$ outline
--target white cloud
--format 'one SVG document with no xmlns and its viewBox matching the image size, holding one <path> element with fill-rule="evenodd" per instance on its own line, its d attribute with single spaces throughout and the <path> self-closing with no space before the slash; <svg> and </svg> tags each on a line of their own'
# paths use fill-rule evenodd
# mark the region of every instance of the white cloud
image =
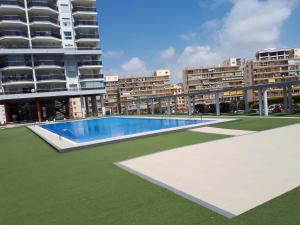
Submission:
<svg viewBox="0 0 300 225">
<path fill-rule="evenodd" d="M 175 55 L 175 48 L 172 46 L 160 52 L 159 57 L 161 60 L 168 60 L 174 57 Z"/>
<path fill-rule="evenodd" d="M 192 32 L 190 33 L 182 34 L 179 36 L 182 40 L 186 41 L 190 41 L 196 39 L 198 36 L 197 32 Z"/>
<path fill-rule="evenodd" d="M 176 77 L 173 79 L 178 81 L 181 77 L 181 72 L 183 68 L 190 66 L 196 66 L 215 65 L 220 63 L 225 59 L 231 57 L 254 57 L 255 51 L 261 49 L 273 47 L 281 47 L 280 37 L 282 29 L 283 23 L 288 19 L 292 12 L 293 6 L 297 0 L 222 0 L 218 1 L 214 1 L 217 3 L 232 2 L 233 5 L 229 13 L 221 20 L 213 20 L 206 22 L 206 26 L 213 28 L 218 25 L 219 29 L 213 32 L 210 45 L 203 46 L 197 45 L 186 46 L 174 64 L 177 71 L 172 71 Z"/>
<path fill-rule="evenodd" d="M 141 60 L 141 59 L 137 57 L 133 57 L 128 61 L 124 63 L 121 67 L 124 72 L 127 73 L 134 73 L 136 74 L 141 73 L 145 73 L 147 71 L 145 62 Z"/>
<path fill-rule="evenodd" d="M 208 29 L 216 29 L 222 25 L 222 20 L 217 18 L 218 19 L 215 19 L 209 20 L 203 23 L 202 27 Z"/>
<path fill-rule="evenodd" d="M 248 56 L 250 52 L 254 55 L 254 51 L 262 48 L 277 47 L 281 46 L 280 40 L 280 36 L 283 23 L 288 19 L 292 12 L 292 9 L 295 2 L 294 0 L 269 0 L 265 1 L 257 0 L 236 0 L 231 11 L 225 19 L 224 17 L 224 23 L 219 35 L 219 44 L 222 50 L 234 54 L 239 54 L 242 56 Z"/>
<path fill-rule="evenodd" d="M 108 52 L 104 52 L 104 56 L 110 58 L 118 58 L 124 55 L 124 51 L 106 51 Z"/>
<path fill-rule="evenodd" d="M 216 53 L 208 46 L 192 45 L 194 46 L 187 46 L 183 51 L 179 57 L 178 60 L 178 64 L 184 66 L 188 67 L 202 65 L 208 65 L 212 63 L 213 62 L 215 63 L 220 61 L 219 55 Z"/>
</svg>

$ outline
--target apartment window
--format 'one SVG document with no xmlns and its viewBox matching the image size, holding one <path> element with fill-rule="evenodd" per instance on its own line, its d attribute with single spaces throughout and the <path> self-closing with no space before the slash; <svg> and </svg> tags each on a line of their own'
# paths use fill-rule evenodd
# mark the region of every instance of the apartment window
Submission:
<svg viewBox="0 0 300 225">
<path fill-rule="evenodd" d="M 67 26 L 65 27 L 71 26 L 71 22 L 70 18 L 62 18 L 62 22 L 63 26 Z"/>
<path fill-rule="evenodd" d="M 64 32 L 64 36 L 65 40 L 71 40 L 72 38 L 72 32 Z"/>
<path fill-rule="evenodd" d="M 68 4 L 63 4 L 59 5 L 61 6 L 61 12 L 64 13 L 69 13 L 70 12 L 70 8 Z"/>
</svg>

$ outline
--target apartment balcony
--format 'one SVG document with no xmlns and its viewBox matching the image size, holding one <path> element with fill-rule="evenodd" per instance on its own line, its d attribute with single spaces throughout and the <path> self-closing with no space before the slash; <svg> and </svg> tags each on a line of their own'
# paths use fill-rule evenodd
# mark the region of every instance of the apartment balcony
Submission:
<svg viewBox="0 0 300 225">
<path fill-rule="evenodd" d="M 36 80 L 37 78 L 37 83 L 66 83 L 66 76 L 63 74 L 49 74 L 45 75 L 37 75 Z"/>
<path fill-rule="evenodd" d="M 75 28 L 98 28 L 98 21 L 94 20 L 76 20 L 74 24 Z"/>
<path fill-rule="evenodd" d="M 45 29 L 52 28 L 52 27 L 56 28 L 60 28 L 59 20 L 53 17 L 47 16 L 34 16 L 30 18 L 30 25 L 32 28 Z"/>
<path fill-rule="evenodd" d="M 27 60 L 23 60 L 25 61 L 2 61 L 0 65 L 0 71 L 4 71 L 21 70 L 32 70 L 32 65 L 31 61 Z"/>
<path fill-rule="evenodd" d="M 0 28 L 3 29 L 7 28 L 8 29 L 12 27 L 16 28 L 17 27 L 25 27 L 27 26 L 26 22 L 26 18 L 22 16 L 16 15 L 2 15 L 4 16 L 0 16 Z"/>
<path fill-rule="evenodd" d="M 28 12 L 36 15 L 45 14 L 58 14 L 58 7 L 55 5 L 48 2 L 42 1 L 30 1 L 32 2 L 28 2 Z"/>
<path fill-rule="evenodd" d="M 35 81 L 34 80 L 32 75 L 27 75 L 23 76 L 6 76 L 2 77 L 2 86 L 7 86 L 18 85 L 31 84 Z"/>
<path fill-rule="evenodd" d="M 64 62 L 60 61 L 52 60 L 38 60 L 40 61 L 35 61 L 34 64 L 36 70 L 47 69 L 64 69 Z"/>
<path fill-rule="evenodd" d="M 66 84 L 64 83 L 48 84 L 50 83 L 46 84 L 42 83 L 44 84 L 37 84 L 37 88 L 36 92 L 39 93 L 43 93 L 60 92 L 64 92 L 69 90 L 66 88 Z M 48 86 L 50 85 L 51 87 Z"/>
<path fill-rule="evenodd" d="M 90 7 L 80 6 L 77 6 L 73 7 L 73 16 L 75 17 L 88 16 L 92 15 L 96 16 L 97 14 L 97 8 L 95 7 Z"/>
<path fill-rule="evenodd" d="M 75 42 L 79 44 L 95 44 L 99 43 L 100 39 L 100 36 L 97 34 L 78 34 L 77 33 Z"/>
<path fill-rule="evenodd" d="M 91 60 L 89 61 L 83 61 L 78 63 L 78 68 L 81 69 L 93 69 L 102 68 L 102 61 L 96 60 Z"/>
<path fill-rule="evenodd" d="M 97 80 L 101 79 L 102 80 L 104 79 L 104 75 L 102 74 L 88 74 L 84 75 L 80 75 L 79 77 L 79 80 L 83 81 L 92 80 Z"/>
<path fill-rule="evenodd" d="M 17 12 L 23 12 L 25 11 L 25 7 L 24 2 L 19 1 L 15 0 L 10 0 L 4 1 L 6 0 L 0 0 L 0 14 L 5 13 L 13 14 Z"/>
<path fill-rule="evenodd" d="M 42 46 L 44 45 L 46 46 L 50 44 L 60 44 L 62 40 L 61 39 L 61 35 L 58 33 L 57 33 L 50 31 L 36 31 L 31 33 L 32 41 L 34 45 L 38 45 Z"/>
<path fill-rule="evenodd" d="M 19 31 L 1 31 L 0 34 L 0 43 L 1 41 L 12 42 L 17 41 L 21 43 L 24 42 L 28 42 L 28 36 L 27 32 Z"/>
</svg>

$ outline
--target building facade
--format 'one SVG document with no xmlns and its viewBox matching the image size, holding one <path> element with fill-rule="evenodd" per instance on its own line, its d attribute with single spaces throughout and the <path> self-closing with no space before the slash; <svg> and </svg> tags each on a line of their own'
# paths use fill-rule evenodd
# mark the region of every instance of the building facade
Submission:
<svg viewBox="0 0 300 225">
<path fill-rule="evenodd" d="M 101 104 L 105 92 L 104 79 L 101 73 L 102 68 L 99 31 L 97 19 L 96 0 L 85 1 L 81 0 L 12 0 L 8 1 L 0 1 L 0 100 L 0 104 L 4 107 L 6 122 L 40 121 L 73 117 L 83 117 L 90 112 L 94 115 L 98 115 L 100 110 L 105 106 Z"/>
<path fill-rule="evenodd" d="M 262 50 L 257 52 L 255 60 L 248 61 L 246 64 L 246 69 L 244 74 L 245 78 L 245 83 L 248 85 L 271 84 L 276 83 L 292 81 L 296 81 L 300 79 L 300 48 L 288 48 L 284 49 L 274 49 Z M 268 92 L 268 96 L 270 99 L 283 98 L 283 89 L 270 89 Z M 293 95 L 295 96 L 300 95 L 300 86 L 293 86 Z M 258 92 L 252 92 L 250 97 L 253 101 L 258 99 Z"/>
<path fill-rule="evenodd" d="M 111 115 L 116 114 L 120 114 L 120 110 L 119 85 L 119 76 L 105 76 L 106 95 L 105 96 L 105 105 L 107 113 Z"/>
<path fill-rule="evenodd" d="M 172 98 L 171 107 L 171 109 L 172 113 L 183 113 L 187 112 L 186 102 L 185 97 L 178 97 L 176 98 Z M 171 89 L 172 95 L 179 95 L 184 94 L 184 91 L 183 84 L 173 84 L 175 85 L 171 85 Z M 176 111 L 177 109 L 177 112 Z"/>
<path fill-rule="evenodd" d="M 216 90 L 227 88 L 233 88 L 240 87 L 244 85 L 243 71 L 243 60 L 235 58 L 231 58 L 227 60 L 221 65 L 208 67 L 190 68 L 183 70 L 183 76 L 184 90 L 186 94 L 193 93 L 201 91 Z M 239 98 L 243 96 L 243 91 L 229 91 L 224 93 L 220 97 L 223 102 L 230 102 Z M 215 102 L 215 98 L 214 94 L 208 94 L 204 95 L 197 95 L 195 100 L 195 104 L 211 104 Z"/>
<path fill-rule="evenodd" d="M 148 76 L 121 77 L 115 76 L 108 76 L 104 79 L 106 79 L 107 94 L 106 99 L 106 106 L 114 111 L 112 113 L 123 113 L 126 109 L 126 102 L 130 100 L 133 104 L 128 105 L 128 111 L 136 111 L 137 107 L 136 103 L 139 98 L 146 98 L 161 96 L 166 96 L 171 95 L 170 82 L 170 75 L 171 75 L 169 70 L 159 70 Z M 141 105 L 141 110 L 148 111 L 150 103 L 144 102 Z M 156 109 L 158 106 L 158 102 L 154 102 Z M 166 104 L 165 99 L 161 104 Z M 114 108 L 118 106 L 118 109 Z"/>
</svg>

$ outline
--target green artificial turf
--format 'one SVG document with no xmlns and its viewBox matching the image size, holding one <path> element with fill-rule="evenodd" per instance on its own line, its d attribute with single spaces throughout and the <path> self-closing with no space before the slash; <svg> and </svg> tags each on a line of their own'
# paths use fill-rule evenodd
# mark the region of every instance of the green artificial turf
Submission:
<svg viewBox="0 0 300 225">
<path fill-rule="evenodd" d="M 25 128 L 0 130 L 0 224 L 7 225 L 133 225 L 247 225 L 298 225 L 300 221 L 300 188 L 284 195 L 231 220 L 193 203 L 169 191 L 116 167 L 113 163 L 143 155 L 187 145 L 220 139 L 226 136 L 183 131 L 165 134 L 112 144 L 104 145 L 66 153 L 58 153 L 32 133 Z"/>
<path fill-rule="evenodd" d="M 300 119 L 288 118 L 287 119 L 283 118 L 269 118 L 247 117 L 244 117 L 240 118 L 236 118 L 240 120 L 233 122 L 217 125 L 214 126 L 214 127 L 230 129 L 248 130 L 253 131 L 260 131 L 277 128 L 279 127 L 291 125 L 296 123 L 300 123 Z"/>
</svg>

